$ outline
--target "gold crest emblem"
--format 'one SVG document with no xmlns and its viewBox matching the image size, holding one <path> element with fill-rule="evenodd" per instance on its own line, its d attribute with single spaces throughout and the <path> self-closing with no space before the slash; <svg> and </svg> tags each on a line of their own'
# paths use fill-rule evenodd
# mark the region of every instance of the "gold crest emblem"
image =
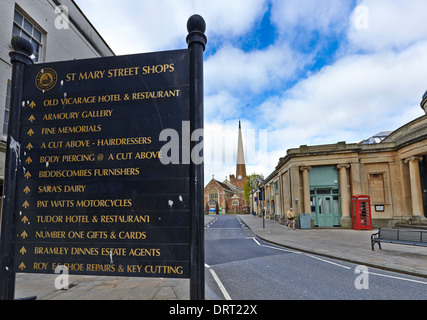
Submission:
<svg viewBox="0 0 427 320">
<path fill-rule="evenodd" d="M 50 90 L 56 85 L 57 81 L 57 75 L 56 71 L 51 68 L 43 68 L 37 75 L 35 81 L 37 88 L 42 91 L 46 91 Z"/>
</svg>

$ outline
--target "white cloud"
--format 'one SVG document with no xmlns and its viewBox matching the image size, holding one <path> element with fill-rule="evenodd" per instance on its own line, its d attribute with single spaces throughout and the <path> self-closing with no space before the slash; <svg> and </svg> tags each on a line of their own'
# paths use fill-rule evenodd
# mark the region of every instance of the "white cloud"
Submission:
<svg viewBox="0 0 427 320">
<path fill-rule="evenodd" d="M 403 49 L 413 44 L 418 41 L 427 39 L 427 29 L 425 26 L 425 12 L 427 12 L 427 2 L 424 0 L 395 0 L 391 1 L 387 0 L 364 0 L 359 2 L 359 5 L 364 6 L 365 10 L 353 12 L 349 29 L 348 38 L 350 42 L 355 48 L 370 51 L 375 51 L 395 49 Z M 357 21 L 368 18 L 367 29 L 359 28 Z M 365 14 L 369 15 L 366 17 L 360 16 Z"/>
<path fill-rule="evenodd" d="M 292 39 L 296 39 L 300 37 L 302 33 L 307 33 L 318 32 L 324 35 L 332 32 L 336 32 L 347 26 L 348 14 L 351 5 L 351 1 L 333 0 L 304 0 L 294 1 L 272 0 L 273 7 L 272 16 L 272 20 L 277 26 L 281 34 Z"/>
<path fill-rule="evenodd" d="M 206 1 L 188 0 L 140 0 L 136 1 L 132 0 L 78 0 L 76 1 L 97 29 L 101 30 L 104 38 L 116 54 L 126 54 L 164 50 L 169 50 L 186 47 L 186 40 L 187 33 L 186 25 L 189 17 L 194 14 L 201 14 L 206 19 L 208 42 L 210 35 L 228 38 L 239 36 L 249 32 L 255 22 L 263 16 L 266 10 L 266 0 L 235 0 L 231 1 L 225 0 Z"/>
<path fill-rule="evenodd" d="M 242 35 L 250 31 L 257 20 L 262 18 L 267 9 L 267 0 L 231 0 L 199 1 L 193 0 L 195 13 L 201 14 L 205 19 L 209 28 L 209 32 L 213 35 L 228 38 Z"/>
<path fill-rule="evenodd" d="M 221 90 L 211 95 L 206 95 L 204 104 L 205 110 L 204 116 L 208 123 L 220 122 L 231 118 L 238 118 L 240 114 L 241 110 L 240 100 L 233 96 L 230 92 L 225 90 Z"/>
<path fill-rule="evenodd" d="M 269 150 L 277 150 L 282 145 L 287 148 L 297 147 L 302 144 L 320 144 L 335 143 L 339 141 L 358 142 L 382 130 L 394 130 L 416 117 L 424 115 L 418 104 L 427 84 L 425 80 L 425 70 L 422 66 L 427 65 L 427 57 L 424 53 L 427 49 L 427 40 L 411 47 L 400 53 L 388 52 L 369 55 L 354 55 L 343 58 L 332 65 L 326 67 L 316 74 L 300 82 L 293 88 L 283 95 L 274 97 L 265 102 L 259 109 L 258 114 L 264 111 L 264 120 L 272 129 L 269 135 L 273 137 Z"/>
<path fill-rule="evenodd" d="M 227 45 L 223 47 L 213 56 L 207 60 L 205 68 L 207 93 L 216 92 L 225 88 L 230 91 L 234 91 L 243 94 L 249 92 L 256 94 L 264 90 L 277 89 L 280 84 L 285 80 L 295 78 L 295 73 L 304 63 L 303 59 L 298 59 L 289 48 L 286 44 L 279 46 L 271 46 L 264 50 L 246 52 L 237 48 Z"/>
</svg>

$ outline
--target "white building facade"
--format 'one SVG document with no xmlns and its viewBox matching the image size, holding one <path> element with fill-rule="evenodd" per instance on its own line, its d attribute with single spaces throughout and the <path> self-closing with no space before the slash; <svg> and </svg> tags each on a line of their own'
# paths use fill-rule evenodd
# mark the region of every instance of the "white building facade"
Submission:
<svg viewBox="0 0 427 320">
<path fill-rule="evenodd" d="M 3 187 L 5 164 L 5 158 L 8 124 L 9 117 L 12 65 L 10 61 L 9 52 L 13 50 L 11 40 L 13 36 L 22 36 L 31 42 L 34 48 L 33 61 L 39 63 L 110 56 L 114 56 L 114 53 L 73 0 L 1 0 L 0 5 L 0 19 L 1 23 L 0 32 L 0 122 L 1 126 L 0 145 L 0 187 Z"/>
</svg>

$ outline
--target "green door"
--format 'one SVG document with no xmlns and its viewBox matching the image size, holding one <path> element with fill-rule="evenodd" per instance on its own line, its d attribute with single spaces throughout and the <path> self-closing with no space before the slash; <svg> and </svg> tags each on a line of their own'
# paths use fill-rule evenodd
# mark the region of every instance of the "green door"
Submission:
<svg viewBox="0 0 427 320">
<path fill-rule="evenodd" d="M 317 167 L 314 167 L 310 170 L 309 175 L 312 217 L 314 218 L 316 227 L 329 227 L 340 226 L 341 211 L 340 194 L 339 173 L 335 166 L 321 166 Z"/>
<path fill-rule="evenodd" d="M 340 203 L 339 190 L 335 189 L 331 189 L 317 189 L 313 190 L 311 198 L 312 205 L 314 214 L 314 218 L 316 226 L 321 227 L 332 227 L 340 225 L 341 212 L 340 207 Z"/>
</svg>

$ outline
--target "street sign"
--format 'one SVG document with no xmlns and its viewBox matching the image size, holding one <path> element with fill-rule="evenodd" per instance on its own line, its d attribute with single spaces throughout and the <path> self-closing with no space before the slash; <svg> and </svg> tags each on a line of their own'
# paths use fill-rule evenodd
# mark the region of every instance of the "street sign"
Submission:
<svg viewBox="0 0 427 320">
<path fill-rule="evenodd" d="M 185 278 L 190 276 L 190 245 L 189 164 L 165 165 L 161 163 L 163 141 L 159 141 L 160 132 L 167 128 L 181 132 L 183 123 L 190 120 L 189 101 L 189 50 L 166 52 L 32 65 L 25 69 L 22 99 L 21 124 L 21 161 L 18 168 L 17 191 L 17 205 L 19 212 L 16 228 L 15 253 L 15 272 L 52 273 L 58 265 L 65 265 L 73 274 L 80 274 Z"/>
<path fill-rule="evenodd" d="M 188 20 L 188 49 L 144 54 L 38 64 L 34 65 L 31 60 L 32 45 L 20 36 L 11 40 L 14 51 L 10 53 L 13 68 L 10 118 L 8 135 L 0 247 L 0 299 L 14 299 L 15 272 L 34 273 L 54 273 L 57 267 L 64 271 L 64 265 L 71 274 L 180 278 L 190 278 L 190 299 L 204 300 L 203 173 L 203 53 L 206 44 L 205 23 L 202 17 L 195 15 Z"/>
</svg>

